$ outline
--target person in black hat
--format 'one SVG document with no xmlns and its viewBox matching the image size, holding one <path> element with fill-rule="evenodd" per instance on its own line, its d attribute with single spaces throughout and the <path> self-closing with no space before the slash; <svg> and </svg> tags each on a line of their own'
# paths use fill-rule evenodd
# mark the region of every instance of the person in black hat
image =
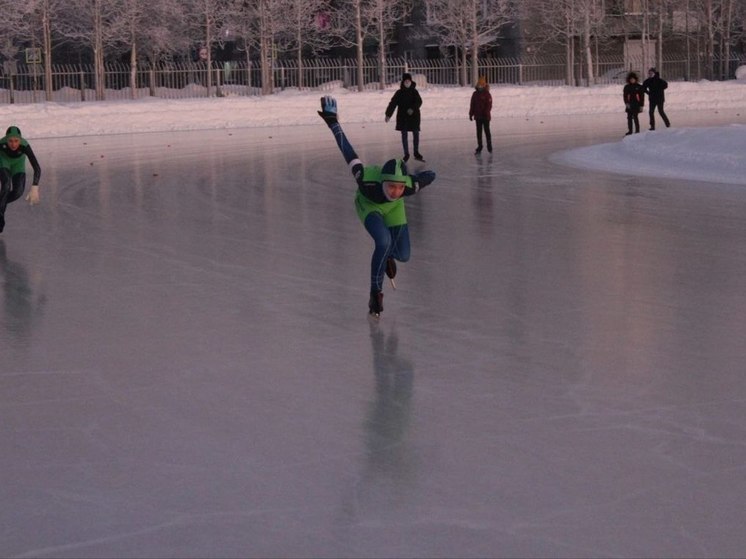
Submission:
<svg viewBox="0 0 746 559">
<path fill-rule="evenodd" d="M 638 78 L 636 72 L 630 72 L 627 77 L 627 83 L 623 89 L 623 95 L 627 117 L 628 131 L 626 135 L 631 135 L 633 132 L 633 124 L 635 133 L 640 133 L 639 113 L 642 112 L 644 105 L 644 91 L 642 85 L 638 82 Z"/>
<path fill-rule="evenodd" d="M 403 73 L 400 87 L 393 96 L 385 111 L 385 121 L 388 122 L 396 109 L 396 130 L 400 131 L 404 153 L 403 161 L 409 161 L 408 132 L 412 131 L 414 158 L 419 161 L 424 161 L 423 157 L 419 152 L 419 137 L 421 116 L 420 111 L 422 100 L 420 95 L 416 88 L 416 84 L 409 73 Z"/>
<path fill-rule="evenodd" d="M 38 161 L 28 141 L 22 137 L 20 129 L 16 126 L 10 126 L 7 130 L 5 135 L 0 141 L 0 233 L 5 227 L 5 213 L 7 205 L 19 199 L 24 193 L 26 181 L 26 161 L 28 160 L 34 171 L 32 185 L 26 199 L 31 205 L 39 204 L 39 182 L 41 171 Z"/>
<path fill-rule="evenodd" d="M 670 127 L 670 122 L 664 111 L 664 106 L 665 96 L 664 92 L 668 85 L 666 81 L 661 78 L 659 72 L 654 68 L 650 68 L 648 74 L 649 77 L 644 81 L 642 85 L 645 92 L 648 96 L 649 102 L 649 111 L 650 131 L 655 130 L 655 121 L 654 114 L 656 107 L 666 127 Z"/>
</svg>

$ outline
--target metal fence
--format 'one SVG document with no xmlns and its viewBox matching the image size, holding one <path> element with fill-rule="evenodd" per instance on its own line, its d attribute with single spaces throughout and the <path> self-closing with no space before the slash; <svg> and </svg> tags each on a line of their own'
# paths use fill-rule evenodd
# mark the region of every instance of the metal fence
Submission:
<svg viewBox="0 0 746 559">
<path fill-rule="evenodd" d="M 133 87 L 130 65 L 106 64 L 104 75 L 104 96 L 106 100 L 121 100 L 153 97 L 169 99 L 232 96 L 254 96 L 291 88 L 322 91 L 341 87 L 358 89 L 358 71 L 356 59 L 307 59 L 299 63 L 294 60 L 275 60 L 265 85 L 259 64 L 252 61 L 225 62 L 215 63 L 209 69 L 205 63 L 167 64 L 137 67 Z M 96 100 L 94 67 L 90 65 L 54 65 L 51 74 L 51 98 L 47 100 L 47 85 L 43 67 L 39 65 L 6 65 L 0 76 L 0 103 L 71 102 Z M 537 85 L 566 85 L 570 73 L 572 85 L 589 85 L 583 64 L 578 61 L 570 71 L 563 56 L 516 58 L 485 58 L 478 61 L 478 73 L 494 84 Z M 458 59 L 413 60 L 392 58 L 387 60 L 382 70 L 377 59 L 366 58 L 362 66 L 363 89 L 373 89 L 398 83 L 403 72 L 411 72 L 421 85 L 459 86 L 464 70 Z M 735 56 L 726 61 L 715 60 L 711 69 L 703 59 L 672 54 L 665 57 L 660 72 L 669 81 L 698 80 L 708 76 L 722 75 L 726 79 L 732 79 L 738 66 L 746 65 L 746 55 Z M 603 56 L 594 61 L 594 84 L 623 83 L 627 72 L 633 70 L 645 74 L 645 68 L 641 61 L 617 56 Z M 465 75 L 471 77 L 471 68 L 467 65 Z"/>
</svg>

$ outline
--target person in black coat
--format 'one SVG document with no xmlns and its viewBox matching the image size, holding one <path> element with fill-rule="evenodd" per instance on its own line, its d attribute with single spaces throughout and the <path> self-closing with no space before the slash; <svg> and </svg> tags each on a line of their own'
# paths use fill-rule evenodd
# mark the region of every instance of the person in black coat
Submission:
<svg viewBox="0 0 746 559">
<path fill-rule="evenodd" d="M 660 115 L 664 122 L 666 127 L 670 127 L 670 122 L 664 111 L 664 107 L 665 95 L 664 91 L 668 86 L 667 82 L 659 77 L 660 75 L 655 68 L 650 68 L 647 79 L 643 83 L 643 88 L 649 99 L 649 110 L 650 130 L 655 130 L 655 122 L 654 113 L 657 106 Z"/>
<path fill-rule="evenodd" d="M 626 135 L 632 135 L 634 123 L 635 133 L 640 133 L 639 113 L 642 112 L 644 105 L 644 91 L 642 85 L 638 83 L 638 78 L 636 73 L 630 72 L 627 77 L 627 83 L 623 89 L 623 95 L 627 117 L 628 131 Z"/>
<path fill-rule="evenodd" d="M 396 120 L 396 130 L 400 131 L 404 153 L 403 161 L 408 161 L 409 156 L 408 132 L 412 132 L 414 154 L 414 158 L 419 161 L 424 161 L 423 157 L 419 152 L 420 110 L 422 99 L 416 88 L 416 84 L 409 73 L 403 73 L 400 89 L 393 95 L 385 111 L 385 122 L 389 121 L 395 110 L 397 111 Z"/>
</svg>

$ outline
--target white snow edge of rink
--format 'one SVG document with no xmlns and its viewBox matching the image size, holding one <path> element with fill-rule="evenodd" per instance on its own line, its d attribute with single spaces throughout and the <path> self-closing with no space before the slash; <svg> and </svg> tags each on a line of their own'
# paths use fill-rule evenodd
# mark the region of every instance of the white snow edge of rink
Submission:
<svg viewBox="0 0 746 559">
<path fill-rule="evenodd" d="M 338 98 L 341 123 L 382 122 L 385 109 L 395 89 L 358 92 L 336 87 L 324 92 L 286 90 L 269 96 L 178 99 L 143 98 L 138 100 L 64 103 L 47 102 L 34 104 L 0 106 L 0 122 L 18 125 L 28 139 L 131 133 L 226 129 L 304 125 L 317 125 L 320 95 L 331 94 Z M 562 86 L 495 86 L 491 88 L 493 99 L 493 118 L 607 114 L 623 112 L 622 87 L 618 85 L 585 88 Z M 746 110 L 746 79 L 722 82 L 671 82 L 666 93 L 666 110 L 682 111 L 725 110 Z M 420 89 L 423 100 L 423 123 L 429 120 L 466 119 L 473 87 L 425 87 Z"/>
<path fill-rule="evenodd" d="M 303 92 L 288 90 L 263 97 L 232 97 L 171 100 L 148 98 L 142 100 L 11 105 L 0 106 L 0 116 L 4 125 L 18 125 L 29 140 L 99 135 L 291 126 L 319 125 L 319 96 L 329 93 L 338 98 L 341 123 L 382 122 L 385 109 L 396 87 L 380 91 L 350 91 L 338 86 L 323 92 Z M 554 161 L 576 166 L 630 175 L 644 175 L 746 185 L 746 126 L 734 125 L 724 127 L 660 129 L 653 133 L 635 134 L 617 142 L 570 150 L 553 156 Z M 497 86 L 491 88 L 493 99 L 493 119 L 528 118 L 545 116 L 618 114 L 624 123 L 621 85 L 585 87 Z M 734 121 L 746 113 L 746 79 L 722 82 L 673 82 L 666 92 L 666 109 L 669 114 L 684 111 L 733 113 Z M 466 120 L 473 87 L 422 87 L 423 120 Z M 646 125 L 648 115 L 642 114 L 640 123 Z"/>
</svg>

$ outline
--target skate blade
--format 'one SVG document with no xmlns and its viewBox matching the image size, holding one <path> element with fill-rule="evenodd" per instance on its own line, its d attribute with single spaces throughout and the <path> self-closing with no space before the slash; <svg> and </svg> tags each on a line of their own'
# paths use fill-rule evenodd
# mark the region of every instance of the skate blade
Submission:
<svg viewBox="0 0 746 559">
<path fill-rule="evenodd" d="M 394 280 L 394 278 L 389 278 L 392 287 L 395 291 L 397 289 L 396 284 Z"/>
<path fill-rule="evenodd" d="M 368 317 L 371 321 L 378 322 L 380 319 L 380 313 L 377 313 L 369 312 Z"/>
</svg>

